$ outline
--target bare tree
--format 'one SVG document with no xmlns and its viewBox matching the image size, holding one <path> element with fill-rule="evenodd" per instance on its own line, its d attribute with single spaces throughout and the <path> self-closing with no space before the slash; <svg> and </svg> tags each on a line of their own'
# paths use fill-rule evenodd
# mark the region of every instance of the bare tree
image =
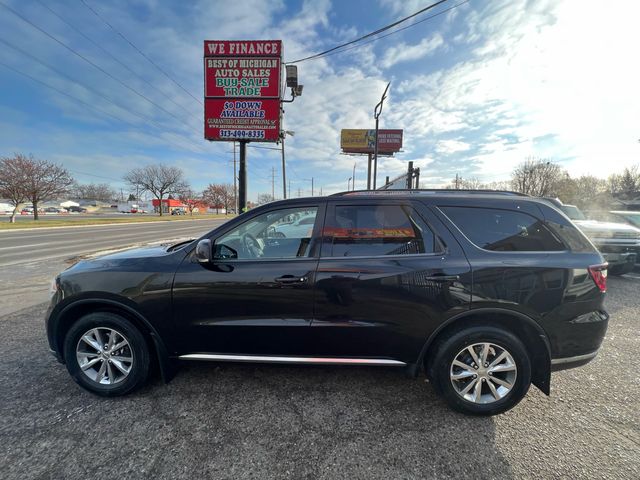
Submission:
<svg viewBox="0 0 640 480">
<path fill-rule="evenodd" d="M 188 188 L 183 172 L 181 168 L 163 165 L 149 165 L 144 167 L 131 170 L 123 179 L 133 187 L 136 187 L 153 195 L 159 202 L 159 208 L 160 216 L 163 216 L 163 200 L 166 195 L 178 194 Z"/>
<path fill-rule="evenodd" d="M 275 200 L 273 196 L 269 194 L 265 193 L 261 194 L 259 194 L 256 201 L 257 205 L 261 205 L 269 203 L 274 201 Z"/>
<path fill-rule="evenodd" d="M 611 174 L 608 181 L 611 194 L 622 199 L 631 199 L 639 195 L 640 195 L 640 173 L 639 166 L 636 165 L 630 168 L 625 168 L 621 174 Z"/>
<path fill-rule="evenodd" d="M 25 187 L 26 197 L 33 204 L 34 214 L 34 220 L 38 220 L 39 216 L 38 211 L 38 205 L 43 201 L 65 194 L 74 183 L 73 179 L 67 170 L 60 165 L 44 160 L 40 160 L 36 159 L 32 156 L 22 156 L 20 164 L 25 176 Z"/>
<path fill-rule="evenodd" d="M 88 199 L 102 201 L 110 201 L 117 197 L 115 190 L 108 184 L 104 183 L 98 184 L 94 183 L 84 184 L 75 183 L 73 190 L 76 197 L 83 199 Z"/>
<path fill-rule="evenodd" d="M 518 192 L 541 197 L 553 195 L 559 184 L 567 175 L 566 171 L 556 164 L 549 161 L 530 157 L 513 171 L 512 176 L 512 188 Z"/>
<path fill-rule="evenodd" d="M 179 198 L 182 203 L 186 206 L 188 211 L 191 216 L 193 216 L 194 209 L 202 202 L 202 199 L 198 198 L 198 195 L 189 187 L 179 193 Z"/>
<path fill-rule="evenodd" d="M 219 213 L 219 208 L 222 206 L 227 214 L 231 207 L 235 205 L 234 186 L 230 184 L 209 184 L 203 193 L 203 197 L 207 203 L 209 203 L 211 207 L 216 208 L 216 213 Z"/>
<path fill-rule="evenodd" d="M 8 157 L 0 159 L 0 197 L 7 198 L 14 207 L 12 214 L 10 218 L 10 224 L 15 222 L 17 212 L 21 204 L 24 203 L 27 197 L 27 187 L 28 177 L 26 173 L 28 165 L 31 159 L 21 154 L 17 154 L 12 157 Z"/>
</svg>

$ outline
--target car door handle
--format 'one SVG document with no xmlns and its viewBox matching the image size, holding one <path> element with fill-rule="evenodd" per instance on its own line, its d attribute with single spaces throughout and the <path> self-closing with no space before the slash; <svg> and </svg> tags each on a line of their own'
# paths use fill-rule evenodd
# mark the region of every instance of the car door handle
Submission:
<svg viewBox="0 0 640 480">
<path fill-rule="evenodd" d="M 459 275 L 452 275 L 436 274 L 435 275 L 427 276 L 425 280 L 439 282 L 457 281 L 460 279 Z"/>
<path fill-rule="evenodd" d="M 293 275 L 285 275 L 274 279 L 276 283 L 291 285 L 289 284 L 302 284 L 307 282 L 307 277 L 303 276 L 302 277 L 298 277 Z"/>
</svg>

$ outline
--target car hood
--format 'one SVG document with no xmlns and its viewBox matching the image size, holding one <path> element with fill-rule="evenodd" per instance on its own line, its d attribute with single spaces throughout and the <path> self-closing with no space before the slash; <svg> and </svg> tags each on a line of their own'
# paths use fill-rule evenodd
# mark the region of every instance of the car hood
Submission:
<svg viewBox="0 0 640 480">
<path fill-rule="evenodd" d="M 112 253 L 97 257 L 95 260 L 103 260 L 107 261 L 118 260 L 125 260 L 142 258 L 155 257 L 166 255 L 170 245 L 157 245 L 153 246 L 149 246 L 129 249 Z"/>
<path fill-rule="evenodd" d="M 625 232 L 626 233 L 636 233 L 640 234 L 640 229 L 634 227 L 626 224 L 608 222 L 604 222 L 593 220 L 575 220 L 573 221 L 581 230 L 597 233 Z"/>
</svg>

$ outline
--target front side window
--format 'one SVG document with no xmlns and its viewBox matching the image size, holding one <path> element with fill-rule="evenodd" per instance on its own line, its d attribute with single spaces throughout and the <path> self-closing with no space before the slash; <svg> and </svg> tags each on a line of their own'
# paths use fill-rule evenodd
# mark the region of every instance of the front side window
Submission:
<svg viewBox="0 0 640 480">
<path fill-rule="evenodd" d="M 335 205 L 334 215 L 327 219 L 323 232 L 324 241 L 329 243 L 328 256 L 339 257 L 397 255 L 431 253 L 435 251 L 435 240 L 433 232 L 411 207 L 400 205 Z"/>
<path fill-rule="evenodd" d="M 309 255 L 313 229 L 317 215 L 318 207 L 300 207 L 272 211 L 257 216 L 245 222 L 216 240 L 214 247 L 214 259 L 249 259 L 272 258 L 290 258 L 305 257 Z"/>
<path fill-rule="evenodd" d="M 567 249 L 560 239 L 547 227 L 543 221 L 528 214 L 511 210 L 468 207 L 440 207 L 441 211 L 458 227 L 467 238 L 477 246 L 486 250 L 497 251 L 562 251 Z"/>
</svg>

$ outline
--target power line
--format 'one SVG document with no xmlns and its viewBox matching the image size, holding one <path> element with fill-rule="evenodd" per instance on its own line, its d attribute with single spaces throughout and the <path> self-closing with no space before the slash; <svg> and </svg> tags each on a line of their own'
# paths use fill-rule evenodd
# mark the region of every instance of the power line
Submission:
<svg viewBox="0 0 640 480">
<path fill-rule="evenodd" d="M 359 48 L 374 42 L 398 33 L 405 30 L 413 27 L 424 22 L 439 16 L 464 4 L 468 3 L 471 0 L 464 0 L 464 1 L 443 10 L 435 14 L 429 16 L 421 20 L 415 22 L 411 24 L 375 38 L 357 45 L 352 46 L 339 51 L 333 52 L 324 56 L 331 56 L 343 53 L 354 49 Z"/>
<path fill-rule="evenodd" d="M 155 102 L 128 85 L 124 82 L 111 74 L 98 65 L 93 62 L 54 36 L 38 26 L 23 16 L 13 9 L 0 1 L 0 5 L 12 13 L 23 21 L 53 40 L 60 45 L 98 70 L 137 95 L 179 121 L 185 121 L 180 119 L 171 112 L 167 110 Z"/>
<path fill-rule="evenodd" d="M 144 121 L 152 124 L 161 129 L 166 128 L 154 120 L 138 113 L 117 103 L 107 96 L 96 90 L 76 80 L 38 58 L 26 51 L 14 45 L 0 37 L 0 42 L 12 49 L 49 69 L 73 84 L 77 85 L 100 97 L 109 103 L 126 112 L 131 114 Z M 190 140 L 186 137 L 184 137 L 185 140 Z"/>
<path fill-rule="evenodd" d="M 133 48 L 143 57 L 153 65 L 157 69 L 170 80 L 201 105 L 204 105 L 202 101 L 194 96 L 185 88 L 177 81 L 173 78 L 158 65 L 149 57 L 143 52 L 125 36 L 118 30 L 112 25 L 103 17 L 84 0 L 80 0 L 83 4 L 110 28 L 129 44 Z"/>
<path fill-rule="evenodd" d="M 414 13 L 395 22 L 380 28 L 376 30 L 351 41 L 345 43 L 316 54 L 296 60 L 292 62 L 286 62 L 289 64 L 299 63 L 304 61 L 321 57 L 329 53 L 371 37 L 377 35 L 394 27 L 414 17 L 439 5 L 449 0 L 440 0 Z"/>
<path fill-rule="evenodd" d="M 84 33 L 51 8 L 41 0 L 35 0 L 41 5 L 77 33 L 96 47 L 138 79 L 151 86 L 147 80 L 133 70 L 127 65 L 97 42 Z M 153 86 L 166 95 L 166 99 L 190 115 L 193 114 L 182 105 L 173 100 L 166 91 L 156 86 Z"/>
<path fill-rule="evenodd" d="M 59 89 L 44 82 L 33 76 L 19 70 L 5 63 L 0 61 L 0 65 L 18 74 L 28 78 L 35 82 L 47 87 L 55 91 L 60 94 L 72 99 L 90 108 L 121 122 L 128 124 L 136 128 L 141 128 L 135 124 L 110 113 L 100 108 Z M 167 139 L 162 139 L 166 142 L 176 146 L 181 150 L 185 150 L 185 147 L 177 144 Z"/>
</svg>

